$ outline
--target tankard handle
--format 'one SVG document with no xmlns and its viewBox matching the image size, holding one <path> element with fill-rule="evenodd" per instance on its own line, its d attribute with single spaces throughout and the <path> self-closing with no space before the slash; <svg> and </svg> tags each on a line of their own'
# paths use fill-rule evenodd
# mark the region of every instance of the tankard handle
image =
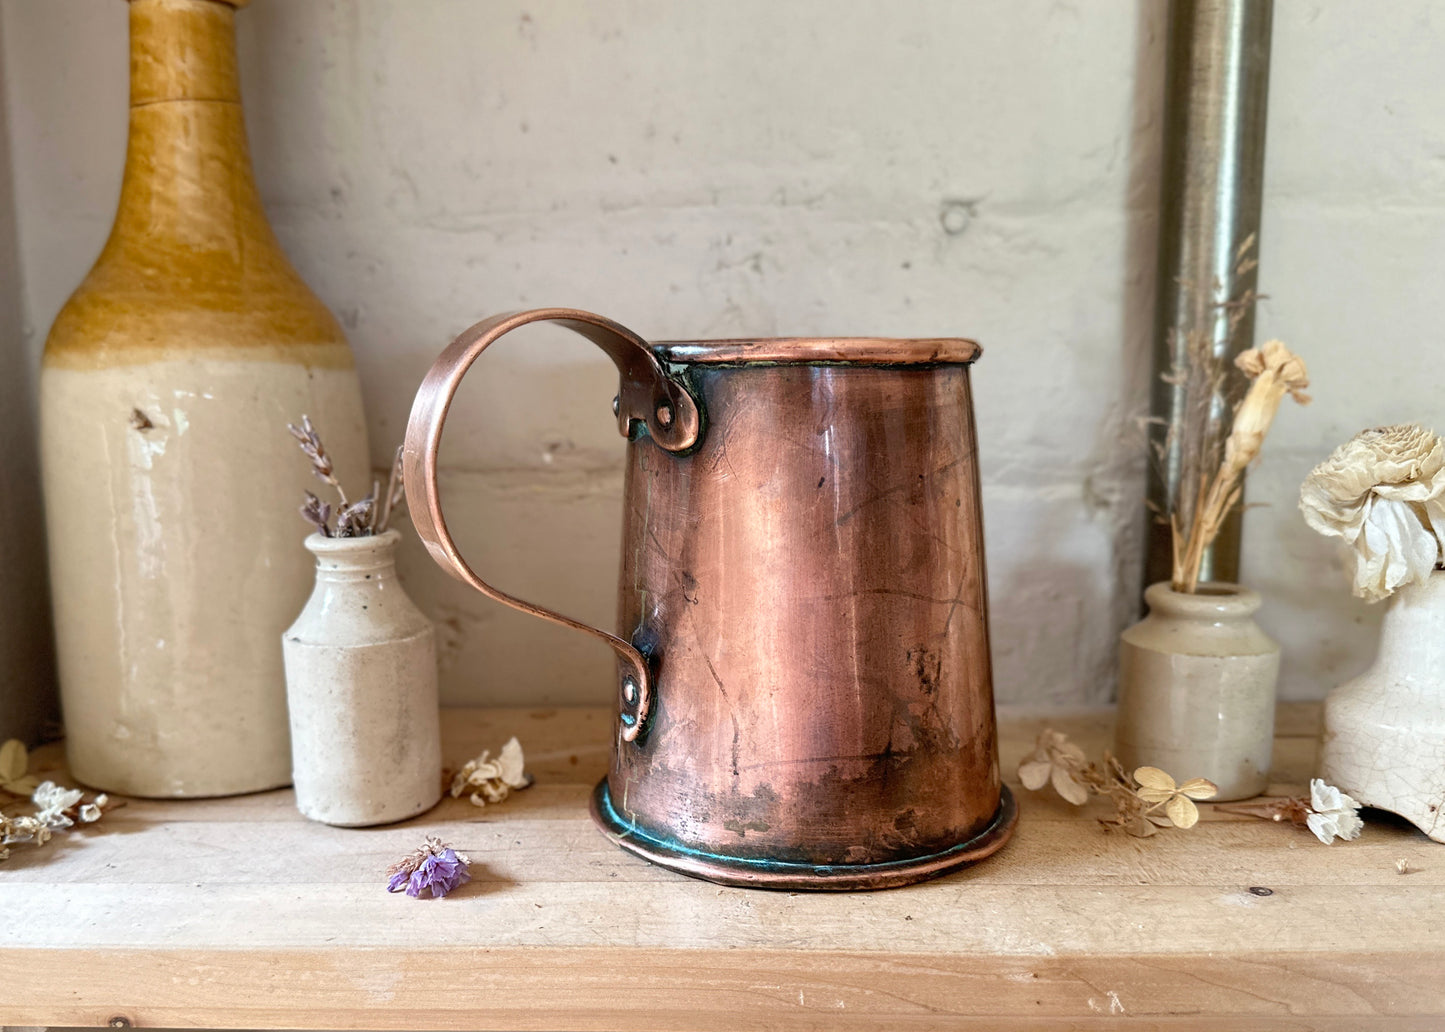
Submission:
<svg viewBox="0 0 1445 1032">
<path fill-rule="evenodd" d="M 447 412 L 463 376 L 486 348 L 511 330 L 534 322 L 556 322 L 594 342 L 612 359 L 621 377 L 617 409 L 620 432 L 629 438 L 638 424 L 643 424 L 656 443 L 666 451 L 682 452 L 696 445 L 700 429 L 699 407 L 684 387 L 667 375 L 644 339 L 614 321 L 584 310 L 548 308 L 499 315 L 479 322 L 461 334 L 442 353 L 423 380 L 411 410 L 404 443 L 403 480 L 412 521 L 434 560 L 448 573 L 492 599 L 520 611 L 591 635 L 610 645 L 627 668 L 620 687 L 623 740 L 636 741 L 652 708 L 653 688 L 649 663 L 639 650 L 622 638 L 496 589 L 480 578 L 465 562 L 447 528 L 441 507 L 437 474 L 439 445 Z"/>
</svg>

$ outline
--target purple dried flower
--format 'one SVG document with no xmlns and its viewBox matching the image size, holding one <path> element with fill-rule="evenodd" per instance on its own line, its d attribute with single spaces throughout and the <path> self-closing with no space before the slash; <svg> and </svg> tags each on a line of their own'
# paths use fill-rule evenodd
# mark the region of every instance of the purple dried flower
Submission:
<svg viewBox="0 0 1445 1032">
<path fill-rule="evenodd" d="M 471 880 L 468 856 L 457 852 L 434 837 L 428 836 L 423 845 L 389 868 L 390 877 L 387 888 L 390 893 L 405 890 L 410 897 L 420 897 L 423 890 L 429 889 L 433 898 L 442 897 Z"/>
</svg>

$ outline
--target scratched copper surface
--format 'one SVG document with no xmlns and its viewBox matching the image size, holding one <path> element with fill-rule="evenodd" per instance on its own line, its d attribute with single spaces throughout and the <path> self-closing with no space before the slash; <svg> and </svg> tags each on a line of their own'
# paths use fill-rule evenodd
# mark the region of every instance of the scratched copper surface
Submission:
<svg viewBox="0 0 1445 1032">
<path fill-rule="evenodd" d="M 853 365 L 695 366 L 692 375 L 709 419 L 699 450 L 682 456 L 664 452 L 645 436 L 629 443 L 618 632 L 650 654 L 655 675 L 652 720 L 642 740 L 617 749 L 608 782 L 612 804 L 624 819 L 676 846 L 725 856 L 813 864 L 873 864 L 919 857 L 964 843 L 989 825 L 1000 805 L 975 435 L 966 364 L 914 368 Z"/>
</svg>

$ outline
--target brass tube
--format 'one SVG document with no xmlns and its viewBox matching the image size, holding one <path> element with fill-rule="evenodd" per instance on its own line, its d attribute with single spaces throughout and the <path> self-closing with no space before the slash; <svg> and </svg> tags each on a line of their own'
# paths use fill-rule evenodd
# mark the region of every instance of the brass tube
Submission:
<svg viewBox="0 0 1445 1032">
<path fill-rule="evenodd" d="M 1170 5 L 1151 400 L 1149 513 L 1144 585 L 1171 578 L 1170 528 L 1156 518 L 1176 492 L 1183 463 L 1178 432 L 1183 417 L 1184 387 L 1165 383 L 1162 376 L 1182 365 L 1188 336 L 1201 331 L 1214 341 L 1217 355 L 1232 354 L 1253 344 L 1254 313 L 1250 309 L 1229 341 L 1225 314 L 1215 302 L 1255 289 L 1257 267 L 1237 275 L 1237 252 L 1253 234 L 1257 243 L 1260 223 L 1273 0 L 1172 0 Z M 1204 557 L 1201 580 L 1238 580 L 1241 514 L 1235 512 Z M 1222 414 L 1234 399 L 1219 396 L 1215 405 Z"/>
</svg>

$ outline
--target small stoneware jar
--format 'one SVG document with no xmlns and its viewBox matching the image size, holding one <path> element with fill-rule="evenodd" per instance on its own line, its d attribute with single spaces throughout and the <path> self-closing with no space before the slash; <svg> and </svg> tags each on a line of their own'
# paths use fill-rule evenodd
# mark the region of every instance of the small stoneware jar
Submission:
<svg viewBox="0 0 1445 1032">
<path fill-rule="evenodd" d="M 303 815 L 326 824 L 356 827 L 394 822 L 420 814 L 438 803 L 442 791 L 435 633 L 432 624 L 403 591 L 395 570 L 396 529 L 372 537 L 334 538 L 313 534 L 305 543 L 317 559 L 315 588 L 302 613 L 283 636 L 297 807 Z"/>
<path fill-rule="evenodd" d="M 1262 601 L 1257 593 L 1227 583 L 1202 584 L 1195 594 L 1175 592 L 1167 582 L 1150 586 L 1144 595 L 1150 613 L 1123 633 L 1121 641 L 1116 753 L 1127 770 L 1147 765 L 1162 769 L 1179 780 L 1204 777 L 1218 785 L 1217 800 L 1236 800 L 1257 796 L 1266 790 L 1272 750 L 1279 647 L 1252 620 Z"/>
</svg>

